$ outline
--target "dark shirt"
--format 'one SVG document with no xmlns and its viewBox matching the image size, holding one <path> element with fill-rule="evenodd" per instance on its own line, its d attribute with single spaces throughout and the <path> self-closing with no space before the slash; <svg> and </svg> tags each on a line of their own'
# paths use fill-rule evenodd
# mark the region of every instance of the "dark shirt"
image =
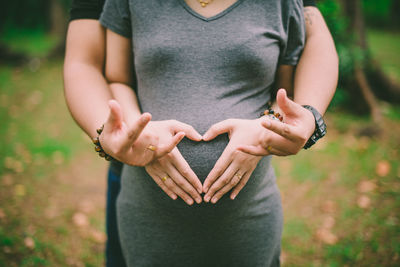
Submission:
<svg viewBox="0 0 400 267">
<path fill-rule="evenodd" d="M 94 19 L 98 20 L 102 11 L 105 0 L 73 0 L 71 5 L 70 12 L 70 20 L 85 19 Z"/>
<path fill-rule="evenodd" d="M 85 19 L 94 19 L 98 20 L 102 11 L 105 0 L 73 0 L 72 3 L 70 11 L 70 20 Z M 315 0 L 303 0 L 304 6 L 316 6 Z"/>
</svg>

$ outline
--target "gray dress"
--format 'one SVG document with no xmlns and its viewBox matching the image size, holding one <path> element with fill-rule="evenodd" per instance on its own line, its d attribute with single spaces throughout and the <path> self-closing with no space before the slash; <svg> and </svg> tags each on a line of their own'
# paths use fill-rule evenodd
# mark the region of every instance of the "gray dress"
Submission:
<svg viewBox="0 0 400 267">
<path fill-rule="evenodd" d="M 196 13 L 182 0 L 107 0 L 100 22 L 105 26 L 116 33 L 132 39 L 138 98 L 143 112 L 150 112 L 155 120 L 175 119 L 190 124 L 202 134 L 214 123 L 230 118 L 255 119 L 266 107 L 272 89 L 277 66 L 281 64 L 296 65 L 304 44 L 304 28 L 302 0 L 239 0 L 223 12 L 211 18 L 206 18 Z M 143 168 L 125 165 L 123 169 L 121 191 L 117 202 L 119 231 L 124 255 L 129 266 L 279 266 L 280 245 L 282 228 L 282 214 L 280 196 L 276 185 L 274 172 L 270 164 L 270 157 L 264 157 L 257 166 L 247 184 L 234 201 L 229 199 L 229 194 L 225 195 L 216 205 L 205 203 L 189 206 L 181 200 L 172 201 L 155 183 Z M 177 146 L 202 183 L 229 141 L 227 135 L 221 135 L 212 141 L 198 143 L 185 139 Z"/>
</svg>

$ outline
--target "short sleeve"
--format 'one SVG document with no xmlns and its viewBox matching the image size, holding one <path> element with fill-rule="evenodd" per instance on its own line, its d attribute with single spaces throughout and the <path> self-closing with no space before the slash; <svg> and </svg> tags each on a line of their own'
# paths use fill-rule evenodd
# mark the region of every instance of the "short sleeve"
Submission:
<svg viewBox="0 0 400 267">
<path fill-rule="evenodd" d="M 303 3 L 304 7 L 309 6 L 315 6 L 316 8 L 316 4 L 315 0 L 303 0 Z"/>
<path fill-rule="evenodd" d="M 128 0 L 106 0 L 102 13 L 100 17 L 100 23 L 105 27 L 116 33 L 128 38 L 132 36 L 131 22 L 129 5 Z"/>
<path fill-rule="evenodd" d="M 304 47 L 305 41 L 305 25 L 303 13 L 303 2 L 300 0 L 288 0 L 288 5 L 289 15 L 283 17 L 283 21 L 285 40 L 281 53 L 280 60 L 280 64 L 289 65 L 295 65 L 298 63 L 299 59 Z"/>
<path fill-rule="evenodd" d="M 104 3 L 104 0 L 73 0 L 71 4 L 70 13 L 70 21 L 80 19 L 93 19 L 98 20 L 102 11 Z"/>
</svg>

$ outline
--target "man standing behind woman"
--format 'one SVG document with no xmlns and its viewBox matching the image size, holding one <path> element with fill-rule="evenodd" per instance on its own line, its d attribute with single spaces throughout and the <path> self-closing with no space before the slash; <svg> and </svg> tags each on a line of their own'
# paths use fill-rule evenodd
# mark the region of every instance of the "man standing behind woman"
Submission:
<svg viewBox="0 0 400 267">
<path fill-rule="evenodd" d="M 156 158 L 161 159 L 177 144 L 182 136 L 180 135 L 167 144 L 157 144 L 157 150 L 143 155 L 129 149 L 137 140 L 141 131 L 150 120 L 150 116 L 146 113 L 131 125 L 124 124 L 118 110 L 112 102 L 110 106 L 114 112 L 109 116 L 108 102 L 112 96 L 103 75 L 105 52 L 105 31 L 97 20 L 101 12 L 103 1 L 84 1 L 74 0 L 71 11 L 71 21 L 68 33 L 64 75 L 66 99 L 72 115 L 84 131 L 92 138 L 97 136 L 96 131 L 104 122 L 110 125 L 125 125 L 127 135 L 119 138 L 117 142 L 120 146 L 118 158 L 122 161 L 131 165 L 145 165 Z M 306 21 L 306 45 L 294 75 L 294 102 L 301 104 L 307 104 L 312 106 L 323 115 L 335 90 L 337 78 L 337 57 L 332 39 L 320 13 L 312 1 L 305 1 L 304 5 L 310 5 L 304 9 Z M 119 180 L 121 164 L 113 161 L 110 166 L 108 184 L 107 211 L 107 233 L 108 237 L 106 254 L 107 258 L 107 266 L 124 266 L 116 225 L 115 201 L 119 191 L 120 182 Z M 198 189 L 195 179 L 187 180 L 195 182 L 179 186 L 175 184 L 176 188 L 163 188 L 163 190 L 173 194 L 177 193 L 180 197 L 185 198 L 190 205 L 197 196 L 193 189 Z M 286 155 L 296 153 L 303 146 L 298 142 L 293 142 L 291 136 L 286 135 L 282 142 L 280 152 L 274 154 L 282 154 L 283 149 Z M 170 130 L 174 132 L 183 132 L 194 139 L 198 138 L 193 130 L 185 124 L 181 124 Z M 277 83 L 289 88 L 292 81 L 292 73 L 283 70 Z M 187 173 L 187 166 L 182 159 L 176 157 L 171 159 L 179 172 Z M 282 107 L 282 114 L 290 112 L 287 107 Z M 308 126 L 302 124 L 300 117 L 298 128 Z M 143 146 L 148 147 L 148 143 L 143 141 Z M 157 140 L 153 140 L 149 142 L 156 144 Z M 312 104 L 309 99 L 316 99 Z M 281 129 L 275 129 L 278 133 Z M 281 104 L 287 103 L 283 100 Z"/>
</svg>

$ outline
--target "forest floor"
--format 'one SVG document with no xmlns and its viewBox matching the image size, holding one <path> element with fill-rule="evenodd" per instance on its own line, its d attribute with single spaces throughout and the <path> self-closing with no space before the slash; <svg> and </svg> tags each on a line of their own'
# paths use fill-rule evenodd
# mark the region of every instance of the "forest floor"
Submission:
<svg viewBox="0 0 400 267">
<path fill-rule="evenodd" d="M 0 204 L 0 266 L 102 266 L 104 262 L 105 224 L 104 216 L 107 164 L 95 154 L 90 141 L 75 124 L 69 114 L 64 101 L 62 85 L 62 60 L 48 60 L 38 57 L 20 67 L 0 65 Z M 312 149 L 291 157 L 273 159 L 282 195 L 285 218 L 282 246 L 282 261 L 284 266 L 397 266 L 400 261 L 400 146 L 400 107 L 381 103 L 384 115 L 383 130 L 380 136 L 368 137 L 368 129 L 375 127 L 368 117 L 359 117 L 336 110 L 330 110 L 326 116 L 329 127 L 327 136 Z M 394 67 L 393 75 L 398 79 L 400 67 Z M 388 57 L 399 57 L 395 48 Z"/>
</svg>

